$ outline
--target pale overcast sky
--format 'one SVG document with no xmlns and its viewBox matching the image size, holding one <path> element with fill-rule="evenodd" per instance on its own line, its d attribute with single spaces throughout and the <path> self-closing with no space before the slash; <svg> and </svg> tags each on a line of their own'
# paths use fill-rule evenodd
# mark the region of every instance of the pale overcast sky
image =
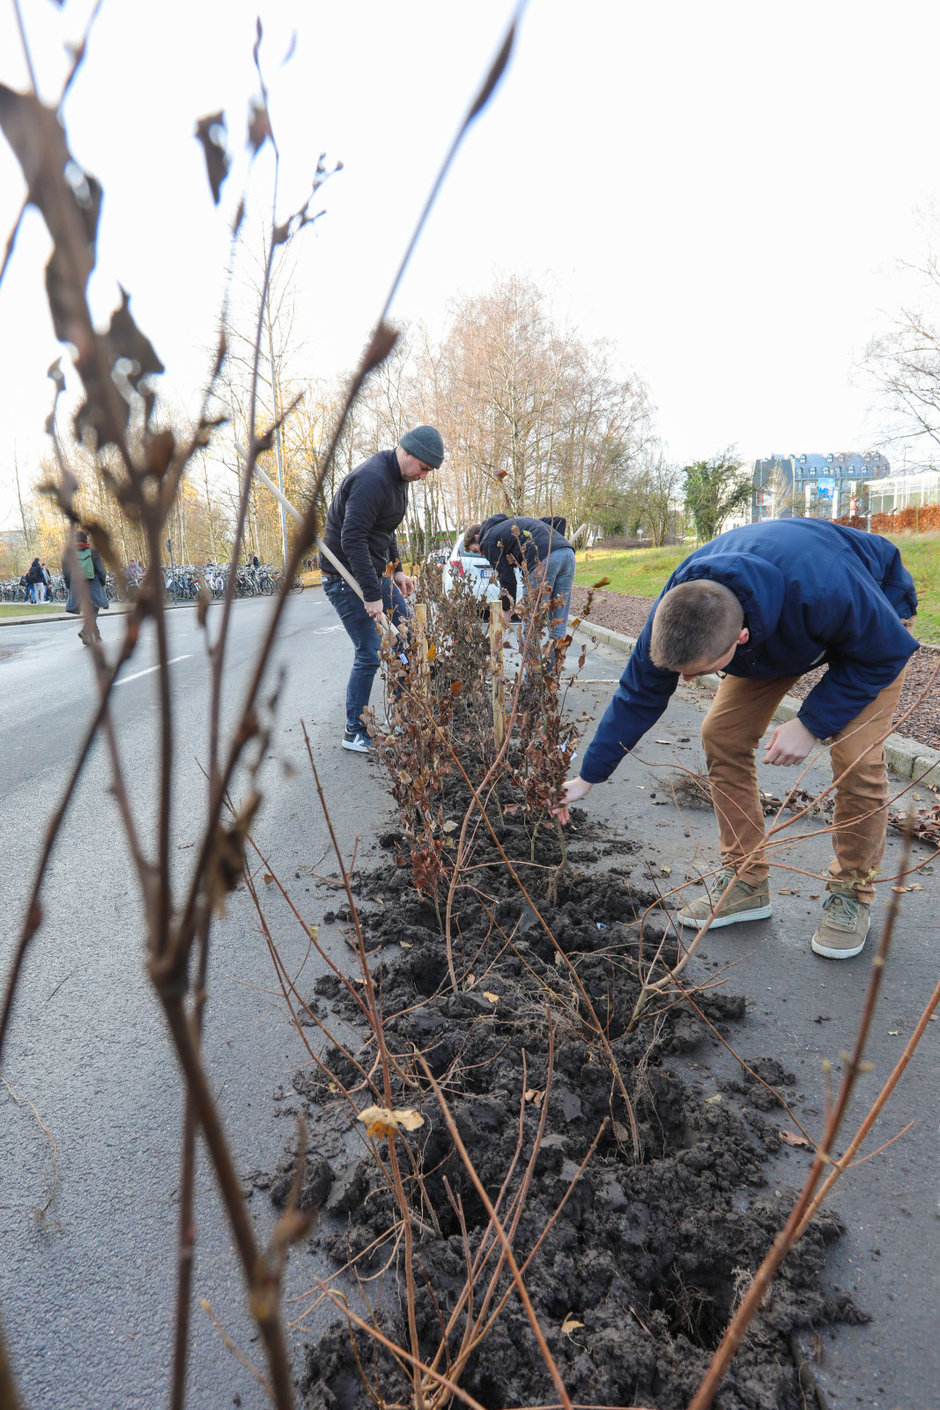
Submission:
<svg viewBox="0 0 940 1410">
<path fill-rule="evenodd" d="M 708 456 L 734 442 L 747 458 L 777 452 L 865 449 L 879 434 L 854 370 L 868 340 L 906 294 L 895 261 L 922 258 L 924 237 L 915 213 L 934 202 L 938 183 L 935 62 L 940 48 L 940 7 L 935 0 L 797 0 L 784 7 L 751 0 L 530 0 L 504 85 L 470 132 L 393 310 L 439 330 L 449 298 L 488 289 L 497 273 L 522 272 L 552 288 L 557 311 L 590 338 L 607 337 L 649 385 L 668 455 L 679 461 Z M 160 0 L 105 0 L 66 111 L 73 154 L 105 187 L 93 307 L 104 322 L 124 284 L 135 316 L 168 367 L 174 392 L 194 405 L 221 297 L 230 213 L 246 172 L 235 168 L 218 211 L 211 204 L 193 123 L 225 107 L 233 146 L 241 153 L 247 102 L 256 89 L 251 59 L 256 14 L 264 21 L 266 73 L 280 148 L 283 215 L 303 199 L 321 150 L 345 167 L 321 192 L 327 214 L 296 250 L 297 331 L 311 375 L 328 375 L 352 364 L 384 297 L 431 181 L 513 10 L 512 0 L 366 0 L 317 6 L 292 0 Z M 28 479 L 39 452 L 49 393 L 44 371 L 58 352 L 41 293 L 48 248 L 39 217 L 31 212 L 0 292 L 0 528 L 16 520 L 11 480 L 14 449 Z M 54 99 L 65 68 L 62 41 L 80 35 L 91 0 L 21 0 L 42 97 Z M 0 81 L 19 89 L 28 82 L 11 4 L 0 1 Z M 19 169 L 0 138 L 0 236 L 4 243 L 24 194 Z M 264 155 L 253 174 L 258 202 L 270 201 L 271 161 Z"/>
</svg>

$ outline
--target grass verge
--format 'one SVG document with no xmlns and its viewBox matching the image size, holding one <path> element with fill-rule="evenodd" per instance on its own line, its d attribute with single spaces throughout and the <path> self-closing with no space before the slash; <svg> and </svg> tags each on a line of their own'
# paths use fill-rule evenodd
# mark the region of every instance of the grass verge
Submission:
<svg viewBox="0 0 940 1410">
<path fill-rule="evenodd" d="M 32 604 L 22 602 L 0 604 L 0 619 L 4 618 L 26 616 L 40 618 L 41 616 L 64 611 L 64 604 L 60 603 Z"/>
</svg>

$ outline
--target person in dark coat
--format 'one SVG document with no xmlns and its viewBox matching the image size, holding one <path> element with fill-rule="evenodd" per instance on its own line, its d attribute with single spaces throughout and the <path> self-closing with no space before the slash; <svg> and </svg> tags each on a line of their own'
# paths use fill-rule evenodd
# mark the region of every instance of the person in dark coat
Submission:
<svg viewBox="0 0 940 1410">
<path fill-rule="evenodd" d="M 882 536 L 827 522 L 794 518 L 750 525 L 724 533 L 689 556 L 672 574 L 642 631 L 576 777 L 566 784 L 558 816 L 566 823 L 569 806 L 606 778 L 660 717 L 679 681 L 717 671 L 723 679 L 701 729 L 721 848 L 722 868 L 710 893 L 675 912 L 681 925 L 725 925 L 770 917 L 771 908 L 762 811 L 756 776 L 755 751 L 782 698 L 800 676 L 826 663 L 828 669 L 806 697 L 797 717 L 775 727 L 765 747 L 766 764 L 800 765 L 820 741 L 830 741 L 835 797 L 833 848 L 822 918 L 810 944 L 816 954 L 832 959 L 849 958 L 861 952 L 869 929 L 875 877 L 885 848 L 888 789 L 884 745 L 900 695 L 906 664 L 919 645 L 906 627 L 918 608 L 915 586 L 894 545 Z"/>
<path fill-rule="evenodd" d="M 45 595 L 44 590 L 45 580 L 40 562 L 37 556 L 32 562 L 25 576 L 27 587 L 27 599 L 35 604 L 43 600 Z M 42 596 L 40 596 L 40 584 L 43 588 Z"/>
<path fill-rule="evenodd" d="M 464 531 L 464 550 L 484 556 L 496 571 L 500 586 L 504 613 L 509 613 L 516 600 L 517 587 L 515 569 L 519 568 L 534 590 L 542 590 L 553 601 L 551 633 L 556 640 L 565 637 L 575 570 L 575 551 L 557 526 L 565 520 L 554 517 L 538 519 L 523 515 L 508 516 L 498 512 L 479 524 L 469 524 Z"/>
<path fill-rule="evenodd" d="M 81 527 L 75 527 L 73 541 L 64 557 L 62 569 L 68 593 L 65 611 L 72 614 L 84 614 L 84 624 L 78 635 L 85 645 L 101 639 L 97 624 L 98 610 L 110 610 L 106 589 L 107 573 L 100 555 L 92 548 L 87 535 Z"/>
<path fill-rule="evenodd" d="M 380 634 L 376 622 L 385 612 L 396 625 L 411 616 L 404 598 L 414 592 L 414 580 L 403 571 L 394 532 L 406 515 L 410 483 L 423 481 L 444 459 L 443 438 L 433 426 L 420 426 L 404 434 L 397 448 L 376 453 L 345 476 L 330 506 L 321 540 L 361 587 L 361 598 L 337 571 L 333 562 L 321 552 L 320 565 L 325 594 L 338 614 L 356 650 L 346 692 L 346 723 L 342 747 L 355 753 L 369 753 L 373 745 L 361 716 L 368 704 L 379 661 Z M 388 563 L 395 565 L 392 581 L 385 572 Z"/>
</svg>

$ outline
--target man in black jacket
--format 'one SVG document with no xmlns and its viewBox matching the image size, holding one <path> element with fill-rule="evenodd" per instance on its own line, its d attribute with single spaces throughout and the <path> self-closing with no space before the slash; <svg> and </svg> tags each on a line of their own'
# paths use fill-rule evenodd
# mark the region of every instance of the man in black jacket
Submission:
<svg viewBox="0 0 940 1410">
<path fill-rule="evenodd" d="M 27 600 L 35 604 L 44 600 L 45 592 L 40 598 L 40 585 L 45 582 L 40 563 L 38 558 L 34 558 L 25 576 L 25 581 L 28 586 Z"/>
<path fill-rule="evenodd" d="M 496 571 L 501 590 L 503 611 L 509 613 L 516 599 L 516 568 L 520 569 L 535 591 L 542 590 L 555 604 L 552 613 L 552 635 L 555 640 L 565 637 L 575 570 L 575 551 L 559 529 L 565 521 L 557 517 L 538 519 L 523 515 L 494 514 L 481 524 L 469 524 L 464 532 L 464 550 L 486 557 Z"/>
<path fill-rule="evenodd" d="M 357 581 L 362 591 L 361 600 L 323 553 L 319 557 L 325 594 L 340 617 L 356 651 L 346 691 L 346 726 L 342 745 L 352 752 L 369 753 L 373 745 L 360 716 L 368 704 L 379 661 L 380 634 L 375 623 L 384 611 L 396 624 L 410 615 L 404 598 L 414 592 L 414 581 L 403 571 L 394 532 L 407 513 L 409 483 L 423 480 L 443 462 L 444 450 L 441 434 L 432 426 L 420 426 L 403 435 L 398 446 L 370 457 L 346 476 L 330 506 L 322 541 Z M 392 582 L 385 571 L 389 563 L 396 565 Z"/>
</svg>

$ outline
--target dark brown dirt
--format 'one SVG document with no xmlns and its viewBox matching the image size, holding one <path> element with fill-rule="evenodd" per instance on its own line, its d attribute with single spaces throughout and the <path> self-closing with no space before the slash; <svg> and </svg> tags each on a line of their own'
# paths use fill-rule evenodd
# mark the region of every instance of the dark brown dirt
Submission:
<svg viewBox="0 0 940 1410">
<path fill-rule="evenodd" d="M 718 1083 L 692 1055 L 707 1054 L 708 1024 L 691 1007 L 654 1001 L 631 1029 L 640 969 L 666 929 L 661 916 L 638 920 L 654 897 L 631 891 L 626 871 L 598 871 L 599 854 L 629 855 L 635 847 L 575 813 L 577 836 L 563 871 L 555 829 L 537 832 L 534 866 L 522 818 L 496 820 L 497 835 L 518 863 L 541 916 L 574 966 L 585 993 L 579 992 L 540 920 L 492 854 L 477 853 L 470 885 L 457 892 L 454 922 L 457 993 L 449 986 L 443 941 L 434 908 L 415 892 L 409 868 L 394 861 L 361 879 L 366 945 L 396 947 L 375 972 L 387 1043 L 406 1075 L 393 1077 L 392 1105 L 419 1109 L 426 1122 L 419 1132 L 395 1140 L 415 1212 L 415 1333 L 422 1360 L 433 1359 L 488 1229 L 485 1208 L 447 1130 L 430 1084 L 412 1055 L 420 1050 L 446 1096 L 476 1171 L 508 1227 L 518 1213 L 513 1242 L 533 1305 L 572 1402 L 678 1410 L 689 1403 L 746 1282 L 787 1217 L 793 1196 L 767 1185 L 763 1163 L 780 1148 L 780 1097 L 794 1080 L 774 1059 L 755 1057 L 736 1081 Z M 358 1107 L 384 1102 L 373 1046 L 346 988 L 333 976 L 319 981 L 309 1006 L 331 1025 L 338 1013 L 361 1031 L 355 1062 L 324 1049 L 327 1072 L 312 1066 L 296 1073 L 293 1085 L 309 1116 L 312 1154 L 301 1202 L 319 1211 L 313 1237 L 339 1265 L 356 1256 L 380 1330 L 398 1346 L 409 1347 L 402 1243 L 394 1241 L 397 1213 L 379 1162 L 387 1163 L 387 1144 L 376 1141 L 377 1156 L 342 1133 L 355 1129 L 345 1087 Z M 800 1410 L 804 1404 L 789 1348 L 793 1332 L 858 1315 L 821 1283 L 826 1244 L 841 1232 L 836 1217 L 826 1212 L 788 1258 L 714 1402 L 722 1410 Z M 302 1383 L 306 1406 L 346 1410 L 414 1403 L 400 1361 L 360 1331 L 352 1341 L 344 1321 L 310 1347 Z M 488 1409 L 558 1402 L 518 1296 L 512 1294 L 459 1377 L 461 1387 Z M 745 1000 L 722 992 L 697 997 L 707 1021 L 725 1029 L 744 1016 Z M 276 1203 L 284 1204 L 294 1171 L 291 1153 L 268 1183 Z M 629 1095 L 632 1116 L 616 1082 L 584 994 L 589 997 Z M 446 1373 L 467 1320 L 458 1309 L 438 1366 Z M 475 1286 L 475 1313 L 499 1258 L 491 1251 Z M 496 1273 L 497 1298 L 509 1289 L 505 1272 Z M 382 840 L 392 850 L 401 842 L 397 832 Z"/>
<path fill-rule="evenodd" d="M 899 733 L 931 748 L 940 749 L 940 647 L 922 646 L 909 663 L 899 707 L 899 722 L 896 727 Z M 601 590 L 594 595 L 589 618 L 584 621 L 584 629 L 589 630 L 591 622 L 636 638 L 642 629 L 655 600 Z M 803 676 L 792 692 L 804 699 L 822 674 L 822 670 Z M 572 614 L 583 609 L 587 596 L 587 589 L 576 587 L 572 595 Z"/>
</svg>

